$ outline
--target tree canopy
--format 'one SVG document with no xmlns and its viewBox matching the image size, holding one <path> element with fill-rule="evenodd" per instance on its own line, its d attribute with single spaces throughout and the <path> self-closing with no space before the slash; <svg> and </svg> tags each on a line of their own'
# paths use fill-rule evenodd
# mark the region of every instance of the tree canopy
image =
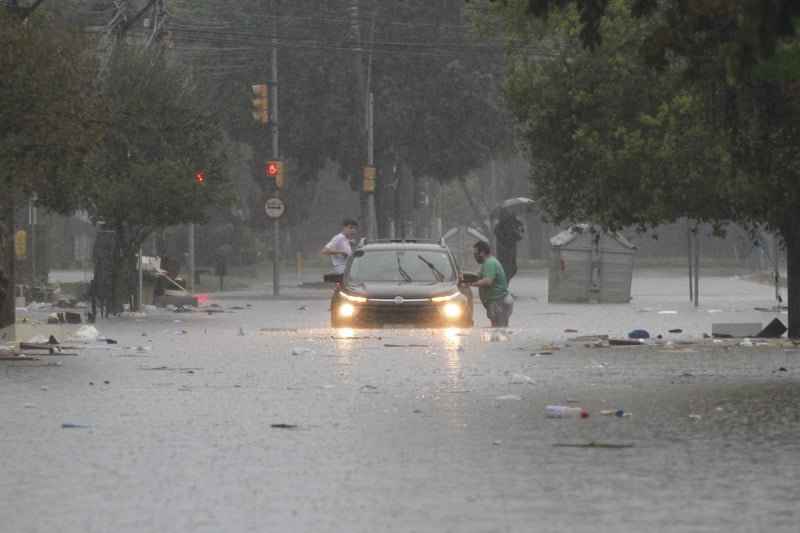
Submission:
<svg viewBox="0 0 800 533">
<path fill-rule="evenodd" d="M 172 64 L 164 55 L 154 56 L 147 50 L 120 47 L 113 57 L 103 85 L 103 92 L 109 103 L 107 132 L 93 150 L 96 179 L 86 184 L 80 192 L 81 204 L 89 213 L 93 221 L 103 223 L 105 229 L 114 231 L 118 272 L 112 310 L 118 310 L 123 303 L 126 275 L 135 263 L 135 256 L 145 239 L 156 230 L 187 222 L 206 223 L 218 207 L 232 201 L 225 163 L 225 149 L 219 119 L 210 103 L 197 90 L 191 72 Z"/>
<path fill-rule="evenodd" d="M 0 118 L 4 126 L 0 134 L 0 174 L 4 188 L 21 192 L 38 192 L 43 201 L 52 200 L 56 205 L 62 200 L 46 196 L 47 184 L 57 175 L 59 180 L 65 183 L 74 183 L 82 178 L 90 144 L 98 131 L 96 102 L 92 99 L 94 76 L 92 58 L 85 53 L 86 41 L 79 35 L 54 28 L 41 17 L 24 22 L 0 8 L 0 45 L 4 51 L 0 65 Z"/>
<path fill-rule="evenodd" d="M 514 49 L 506 92 L 533 164 L 534 195 L 541 197 L 554 220 L 582 218 L 609 225 L 655 226 L 681 216 L 715 222 L 735 221 L 753 228 L 763 226 L 779 234 L 786 244 L 789 285 L 789 335 L 800 336 L 800 234 L 792 221 L 800 205 L 797 196 L 800 163 L 797 130 L 800 70 L 798 66 L 797 8 L 787 2 L 730 2 L 711 0 L 648 6 L 638 2 L 636 13 L 627 1 L 579 1 L 548 2 L 548 11 L 532 19 L 523 1 L 495 9 L 511 19 L 503 27 L 510 43 L 543 43 L 555 53 L 538 57 L 536 61 Z M 603 41 L 593 41 L 585 35 L 587 13 L 591 14 Z M 776 31 L 770 38 L 762 35 L 763 27 Z M 776 19 L 784 16 L 793 21 L 788 25 Z M 591 3 L 597 10 L 585 10 Z"/>
<path fill-rule="evenodd" d="M 94 77 L 91 58 L 86 53 L 86 39 L 81 35 L 62 30 L 37 14 L 31 15 L 33 6 L 20 6 L 16 2 L 0 10 L 0 105 L 0 185 L 2 189 L 0 196 L 0 328 L 14 322 L 14 284 L 13 217 L 15 203 L 34 194 L 39 204 L 55 209 L 65 209 L 72 197 L 67 193 L 92 176 L 87 167 L 90 146 L 99 132 L 96 112 L 97 104 L 92 97 Z"/>
</svg>

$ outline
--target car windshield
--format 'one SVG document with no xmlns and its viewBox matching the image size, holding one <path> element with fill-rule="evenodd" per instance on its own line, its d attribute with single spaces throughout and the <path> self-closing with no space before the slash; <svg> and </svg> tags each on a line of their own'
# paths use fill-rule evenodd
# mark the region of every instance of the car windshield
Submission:
<svg viewBox="0 0 800 533">
<path fill-rule="evenodd" d="M 424 282 L 451 281 L 455 279 L 455 273 L 447 253 L 443 251 L 413 250 L 357 250 L 354 255 L 348 273 L 348 280 L 360 282 L 377 281 Z"/>
</svg>

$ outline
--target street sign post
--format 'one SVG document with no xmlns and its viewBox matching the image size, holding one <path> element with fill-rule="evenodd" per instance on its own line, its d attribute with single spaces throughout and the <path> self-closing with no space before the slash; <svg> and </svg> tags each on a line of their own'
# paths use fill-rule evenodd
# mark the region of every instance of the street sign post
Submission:
<svg viewBox="0 0 800 533">
<path fill-rule="evenodd" d="M 276 220 L 285 216 L 287 207 L 284 201 L 279 196 L 263 197 L 262 204 L 262 213 L 266 219 Z"/>
</svg>

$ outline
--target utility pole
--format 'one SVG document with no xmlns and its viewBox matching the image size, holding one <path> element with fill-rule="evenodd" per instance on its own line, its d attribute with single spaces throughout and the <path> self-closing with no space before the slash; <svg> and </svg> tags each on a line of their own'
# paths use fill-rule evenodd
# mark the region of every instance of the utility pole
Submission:
<svg viewBox="0 0 800 533">
<path fill-rule="evenodd" d="M 367 149 L 367 167 L 365 171 L 364 189 L 367 195 L 367 238 L 372 239 L 377 238 L 377 223 L 375 209 L 375 194 L 374 196 L 376 170 L 374 164 L 374 97 L 371 91 L 368 95 L 368 103 L 366 117 L 366 122 L 368 138 Z"/>
<path fill-rule="evenodd" d="M 113 14 L 106 26 L 100 41 L 102 50 L 100 56 L 100 62 L 98 72 L 98 77 L 102 80 L 111 58 L 117 40 L 124 32 L 128 8 L 128 0 L 115 0 Z"/>
<path fill-rule="evenodd" d="M 150 5 L 152 5 L 151 16 L 144 21 L 144 26 L 149 32 L 145 40 L 145 47 L 156 46 L 156 54 L 160 52 L 164 46 L 164 38 L 166 31 L 167 14 L 164 5 L 164 0 L 150 0 Z"/>
<path fill-rule="evenodd" d="M 131 14 L 128 9 L 136 2 L 132 0 L 114 0 L 112 15 L 105 27 L 100 42 L 100 56 L 98 78 L 101 82 L 112 56 L 116 44 L 139 19 L 150 9 L 150 16 L 144 20 L 145 34 L 142 44 L 146 47 L 153 45 L 157 47 L 156 54 L 163 48 L 167 17 L 164 0 L 147 0 L 146 4 L 138 12 Z"/>
<path fill-rule="evenodd" d="M 690 301 L 694 301 L 693 278 L 692 246 L 692 232 L 690 222 L 687 217 L 687 245 L 688 267 L 689 289 L 689 297 Z"/>
<path fill-rule="evenodd" d="M 271 78 L 270 87 L 272 91 L 270 124 L 272 136 L 272 157 L 274 161 L 279 161 L 278 100 L 278 80 L 277 57 L 277 21 L 275 21 L 275 33 L 272 40 L 271 59 Z M 279 280 L 280 260 L 280 237 L 279 218 L 274 218 L 273 224 L 273 296 L 280 296 Z M 278 192 L 276 183 L 276 193 Z"/>
<path fill-rule="evenodd" d="M 187 283 L 188 287 L 187 287 L 190 292 L 194 292 L 195 264 L 195 227 L 194 223 L 188 223 L 188 234 L 187 239 L 188 243 L 187 260 L 188 278 Z"/>
<path fill-rule="evenodd" d="M 700 242 L 699 226 L 699 222 L 694 237 L 695 238 L 694 245 L 694 298 L 695 296 L 694 305 L 696 308 L 699 307 L 699 278 L 700 264 L 699 259 L 700 249 L 699 240 Z"/>
<path fill-rule="evenodd" d="M 37 243 L 36 241 L 35 230 L 37 222 L 37 214 L 36 207 L 34 203 L 36 199 L 35 194 L 29 198 L 28 212 L 29 218 L 29 224 L 31 235 L 30 243 L 31 269 L 31 280 L 35 285 L 36 279 L 36 249 Z"/>
</svg>

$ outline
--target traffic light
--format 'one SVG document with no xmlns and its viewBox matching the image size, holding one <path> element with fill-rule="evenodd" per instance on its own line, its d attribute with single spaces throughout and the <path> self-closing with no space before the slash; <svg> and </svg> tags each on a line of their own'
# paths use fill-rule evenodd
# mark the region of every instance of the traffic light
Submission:
<svg viewBox="0 0 800 533">
<path fill-rule="evenodd" d="M 200 171 L 196 172 L 194 177 L 196 182 L 201 184 L 205 182 L 205 172 L 203 171 Z"/>
<path fill-rule="evenodd" d="M 363 192 L 373 192 L 375 188 L 375 183 L 376 167 L 371 165 L 364 167 L 363 172 Z"/>
<path fill-rule="evenodd" d="M 256 84 L 251 86 L 252 94 L 256 97 L 252 99 L 252 104 L 254 109 L 251 113 L 254 120 L 258 122 L 265 123 L 269 123 L 268 102 L 268 88 L 266 84 Z"/>
<path fill-rule="evenodd" d="M 274 187 L 282 188 L 284 184 L 283 165 L 283 161 L 269 161 L 266 165 L 266 173 L 268 177 L 270 184 L 276 186 Z"/>
</svg>

